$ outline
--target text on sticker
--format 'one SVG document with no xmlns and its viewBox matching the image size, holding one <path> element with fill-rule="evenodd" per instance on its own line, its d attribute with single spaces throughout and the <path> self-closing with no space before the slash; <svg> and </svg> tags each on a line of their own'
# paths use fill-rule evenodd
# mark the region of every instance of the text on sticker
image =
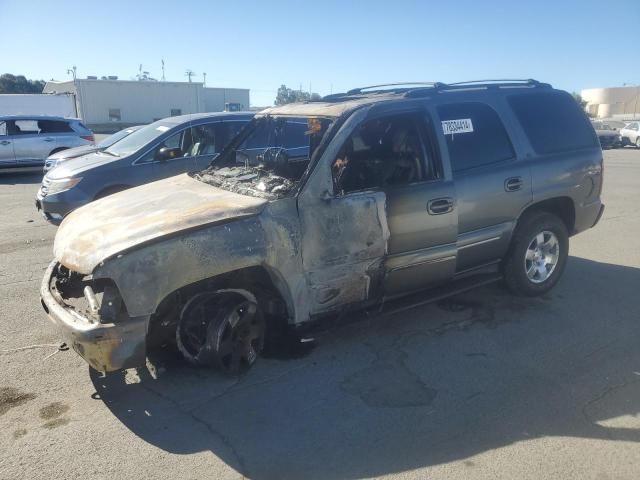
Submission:
<svg viewBox="0 0 640 480">
<path fill-rule="evenodd" d="M 474 131 L 473 127 L 472 120 L 467 118 L 468 119 L 459 119 L 443 121 L 442 122 L 443 131 L 445 135 L 449 134 L 466 133 L 470 133 Z"/>
</svg>

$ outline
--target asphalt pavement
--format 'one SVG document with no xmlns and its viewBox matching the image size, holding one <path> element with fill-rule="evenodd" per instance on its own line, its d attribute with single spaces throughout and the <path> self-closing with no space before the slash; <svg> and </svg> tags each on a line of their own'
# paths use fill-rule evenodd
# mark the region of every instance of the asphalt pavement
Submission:
<svg viewBox="0 0 640 480">
<path fill-rule="evenodd" d="M 563 279 L 550 294 L 537 299 L 514 298 L 499 285 L 485 287 L 449 300 L 392 315 L 371 317 L 323 333 L 311 351 L 263 360 L 246 376 L 232 380 L 210 370 L 191 368 L 171 357 L 157 379 L 136 370 L 104 376 L 93 372 L 73 351 L 58 351 L 59 336 L 40 306 L 38 291 L 44 270 L 52 257 L 52 242 L 57 230 L 38 215 L 33 201 L 40 179 L 37 175 L 0 175 L 0 479 L 137 479 L 158 478 L 351 479 L 369 477 L 449 479 L 636 479 L 640 477 L 640 229 L 640 150 L 629 149 L 605 151 L 605 213 L 598 227 L 571 239 L 570 257 Z"/>
</svg>

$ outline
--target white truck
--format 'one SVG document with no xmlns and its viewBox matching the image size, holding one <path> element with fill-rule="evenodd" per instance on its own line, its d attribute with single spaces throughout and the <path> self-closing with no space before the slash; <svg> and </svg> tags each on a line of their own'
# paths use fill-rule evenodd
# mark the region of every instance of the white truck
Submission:
<svg viewBox="0 0 640 480">
<path fill-rule="evenodd" d="M 75 95 L 68 93 L 62 94 L 0 94 L 0 116 L 15 115 L 40 115 L 77 118 L 78 116 L 76 106 Z"/>
</svg>

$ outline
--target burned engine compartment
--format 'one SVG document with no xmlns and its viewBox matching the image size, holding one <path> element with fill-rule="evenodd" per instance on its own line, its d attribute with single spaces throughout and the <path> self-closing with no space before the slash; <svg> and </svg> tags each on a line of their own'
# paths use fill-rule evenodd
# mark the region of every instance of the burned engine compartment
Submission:
<svg viewBox="0 0 640 480">
<path fill-rule="evenodd" d="M 277 175 L 271 171 L 257 166 L 227 166 L 219 167 L 213 166 L 201 172 L 192 175 L 195 179 L 219 188 L 236 193 L 265 199 L 274 200 L 285 197 L 297 186 L 297 182 L 283 176 Z"/>
</svg>

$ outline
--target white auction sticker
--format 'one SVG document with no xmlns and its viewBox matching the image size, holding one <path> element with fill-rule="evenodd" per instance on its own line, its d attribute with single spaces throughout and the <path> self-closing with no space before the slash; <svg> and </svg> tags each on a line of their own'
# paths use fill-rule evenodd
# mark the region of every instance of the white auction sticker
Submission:
<svg viewBox="0 0 640 480">
<path fill-rule="evenodd" d="M 472 120 L 468 118 L 466 119 L 460 119 L 441 121 L 444 134 L 470 133 L 474 131 L 472 121 Z"/>
</svg>

